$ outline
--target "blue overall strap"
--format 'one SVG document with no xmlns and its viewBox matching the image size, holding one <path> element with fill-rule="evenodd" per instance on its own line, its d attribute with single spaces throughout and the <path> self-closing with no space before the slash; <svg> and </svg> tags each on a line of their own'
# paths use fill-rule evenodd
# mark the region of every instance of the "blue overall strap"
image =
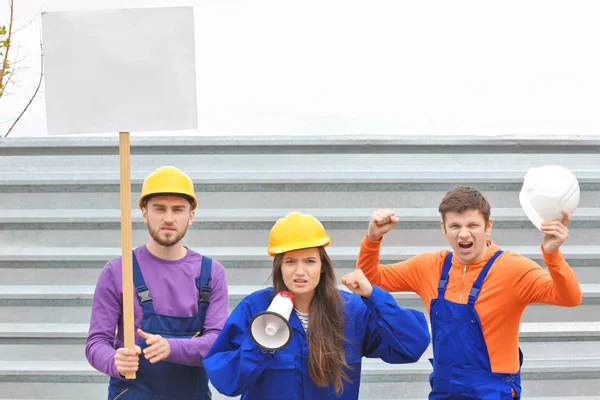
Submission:
<svg viewBox="0 0 600 400">
<path fill-rule="evenodd" d="M 438 298 L 441 299 L 445 297 L 445 292 L 447 284 L 450 268 L 451 270 L 453 253 L 449 252 L 444 261 L 444 263 L 438 286 Z"/>
<path fill-rule="evenodd" d="M 196 279 L 196 286 L 198 289 L 199 294 L 198 307 L 198 315 L 200 322 L 200 328 L 204 333 L 204 325 L 206 314 L 210 301 L 211 289 L 209 286 L 209 282 L 211 278 L 212 259 L 208 257 L 203 255 L 202 258 L 201 270 L 200 274 Z"/>
<path fill-rule="evenodd" d="M 494 262 L 503 252 L 503 250 L 499 250 L 489 259 L 480 273 L 473 286 L 470 292 L 469 297 L 468 304 L 473 305 L 477 299 L 483 282 L 485 279 Z"/>
<path fill-rule="evenodd" d="M 134 285 L 136 289 L 138 299 L 143 309 L 144 315 L 155 314 L 152 301 L 149 290 L 146 284 L 141 271 L 140 267 L 134 252 L 132 252 L 132 257 L 133 277 Z"/>
</svg>

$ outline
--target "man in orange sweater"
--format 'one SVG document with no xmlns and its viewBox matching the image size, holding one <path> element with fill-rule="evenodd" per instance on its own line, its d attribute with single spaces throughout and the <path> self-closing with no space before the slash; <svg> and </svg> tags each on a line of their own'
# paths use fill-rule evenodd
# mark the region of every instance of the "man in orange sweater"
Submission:
<svg viewBox="0 0 600 400">
<path fill-rule="evenodd" d="M 362 270 L 371 283 L 391 292 L 415 292 L 422 298 L 429 312 L 431 323 L 433 351 L 430 400 L 451 399 L 517 399 L 521 397 L 520 370 L 522 356 L 518 343 L 519 324 L 525 307 L 532 303 L 543 303 L 568 307 L 581 304 L 582 294 L 576 274 L 567 263 L 559 249 L 568 236 L 569 214 L 563 211 L 564 221 L 547 221 L 542 224 L 543 239 L 541 251 L 549 273 L 533 261 L 519 254 L 502 250 L 489 239 L 493 222 L 490 216 L 490 205 L 482 193 L 472 188 L 458 187 L 448 192 L 440 203 L 441 228 L 452 249 L 417 255 L 403 262 L 387 265 L 379 265 L 379 253 L 383 236 L 400 221 L 391 210 L 377 210 L 372 214 L 367 234 L 362 240 L 357 267 Z"/>
</svg>

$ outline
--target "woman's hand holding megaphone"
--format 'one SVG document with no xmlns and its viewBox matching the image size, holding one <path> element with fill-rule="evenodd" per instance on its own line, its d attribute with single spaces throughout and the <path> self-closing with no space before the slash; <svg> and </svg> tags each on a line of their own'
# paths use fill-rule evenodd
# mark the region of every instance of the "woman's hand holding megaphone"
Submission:
<svg viewBox="0 0 600 400">
<path fill-rule="evenodd" d="M 373 289 L 372 284 L 368 280 L 364 274 L 362 270 L 356 270 L 352 272 L 341 277 L 341 281 L 350 291 L 354 293 L 362 296 L 366 298 L 370 297 Z"/>
<path fill-rule="evenodd" d="M 570 216 L 566 210 L 562 210 L 563 220 L 543 221 L 541 225 L 541 230 L 543 233 L 543 243 L 542 245 L 545 252 L 550 253 L 556 251 L 564 242 L 568 236 L 569 231 L 568 229 L 568 225 L 570 221 Z"/>
</svg>

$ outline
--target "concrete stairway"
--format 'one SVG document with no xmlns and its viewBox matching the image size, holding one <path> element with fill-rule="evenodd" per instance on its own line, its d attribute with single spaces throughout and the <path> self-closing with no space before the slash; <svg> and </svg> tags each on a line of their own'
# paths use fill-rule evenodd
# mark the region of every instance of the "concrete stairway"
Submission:
<svg viewBox="0 0 600 400">
<path fill-rule="evenodd" d="M 292 209 L 312 213 L 324 223 L 333 241 L 328 249 L 340 275 L 354 268 L 357 251 L 372 211 L 379 207 L 392 208 L 403 221 L 386 239 L 382 260 L 391 263 L 421 252 L 447 246 L 439 232 L 438 203 L 446 190 L 463 183 L 477 187 L 489 197 L 495 222 L 492 240 L 541 262 L 540 235 L 526 219 L 517 201 L 524 172 L 533 165 L 558 164 L 572 169 L 580 179 L 581 202 L 563 252 L 577 272 L 584 295 L 583 304 L 575 309 L 533 305 L 526 310 L 521 328 L 521 343 L 526 359 L 523 369 L 524 398 L 600 399 L 600 155 L 600 141 L 587 138 L 562 138 L 551 142 L 517 138 L 503 139 L 360 137 L 313 137 L 216 138 L 185 137 L 132 139 L 133 242 L 137 247 L 148 239 L 135 204 L 143 177 L 160 165 L 176 165 L 190 174 L 195 182 L 200 205 L 195 222 L 184 240 L 189 247 L 220 260 L 226 266 L 231 308 L 247 294 L 269 283 L 270 259 L 266 254 L 268 231 L 276 220 Z M 117 138 L 53 138 L 10 139 L 0 142 L 0 399 L 106 399 L 106 378 L 88 365 L 83 352 L 93 289 L 100 270 L 106 261 L 120 255 L 119 170 Z M 419 363 L 399 366 L 365 359 L 360 399 L 426 398 L 430 368 L 425 356 Z M 412 293 L 396 293 L 398 304 L 425 310 L 420 300 Z"/>
</svg>

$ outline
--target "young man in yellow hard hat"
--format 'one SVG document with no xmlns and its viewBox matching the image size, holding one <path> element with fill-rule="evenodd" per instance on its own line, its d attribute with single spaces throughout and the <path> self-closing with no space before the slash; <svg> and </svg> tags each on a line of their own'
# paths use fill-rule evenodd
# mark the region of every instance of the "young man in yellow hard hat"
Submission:
<svg viewBox="0 0 600 400">
<path fill-rule="evenodd" d="M 136 294 L 134 301 L 134 312 L 137 344 L 134 350 L 123 348 L 122 293 L 122 266 L 120 257 L 108 262 L 101 272 L 94 294 L 89 332 L 86 343 L 86 356 L 92 366 L 110 377 L 109 399 L 129 400 L 140 399 L 210 399 L 208 380 L 202 361 L 222 329 L 228 314 L 228 291 L 223 267 L 220 263 L 183 246 L 181 242 L 193 220 L 197 202 L 192 181 L 187 174 L 174 167 L 164 166 L 148 175 L 143 184 L 139 205 L 150 235 L 149 242 L 133 250 L 133 271 Z M 124 380 L 127 372 L 136 372 L 136 380 Z"/>
</svg>

